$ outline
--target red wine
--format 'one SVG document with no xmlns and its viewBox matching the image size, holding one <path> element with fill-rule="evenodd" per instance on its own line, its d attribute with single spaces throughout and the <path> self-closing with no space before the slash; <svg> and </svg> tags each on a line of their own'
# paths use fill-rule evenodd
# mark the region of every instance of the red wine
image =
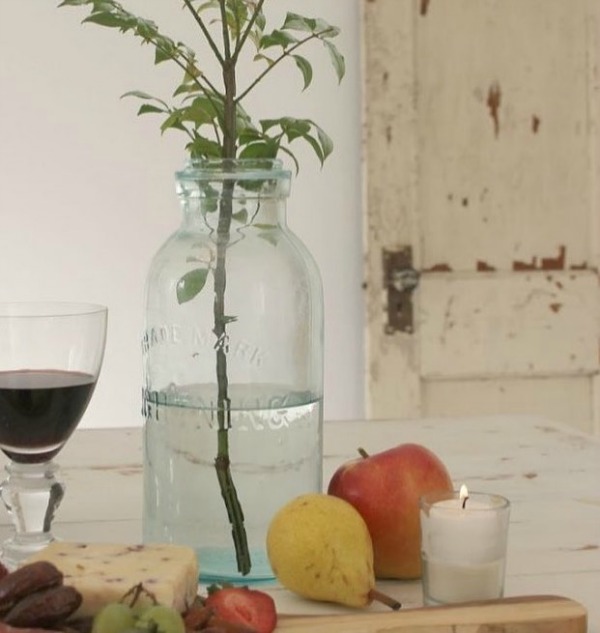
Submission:
<svg viewBox="0 0 600 633">
<path fill-rule="evenodd" d="M 23 463 L 37 463 L 47 461 L 56 455 L 77 426 L 91 398 L 95 385 L 94 377 L 84 373 L 53 370 L 21 370 L 17 371 L 0 372 L 0 449 L 13 461 Z"/>
</svg>

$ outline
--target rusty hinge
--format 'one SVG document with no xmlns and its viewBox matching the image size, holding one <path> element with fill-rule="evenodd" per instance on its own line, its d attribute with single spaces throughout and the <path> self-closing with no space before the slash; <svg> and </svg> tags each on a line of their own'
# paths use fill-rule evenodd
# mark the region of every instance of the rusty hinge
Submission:
<svg viewBox="0 0 600 633">
<path fill-rule="evenodd" d="M 383 250 L 384 289 L 387 293 L 387 321 L 385 327 L 385 334 L 392 334 L 396 332 L 413 333 L 413 313 L 412 294 L 419 281 L 419 272 L 412 267 L 412 246 L 404 246 L 396 251 Z"/>
</svg>

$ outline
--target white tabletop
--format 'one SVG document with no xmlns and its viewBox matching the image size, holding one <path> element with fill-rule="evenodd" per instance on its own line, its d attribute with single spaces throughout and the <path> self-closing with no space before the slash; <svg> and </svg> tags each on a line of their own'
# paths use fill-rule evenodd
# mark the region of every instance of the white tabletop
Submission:
<svg viewBox="0 0 600 633">
<path fill-rule="evenodd" d="M 506 586 L 506 595 L 554 594 L 569 597 L 585 605 L 589 613 L 589 632 L 600 633 L 600 439 L 536 417 L 520 416 L 496 416 L 472 418 L 425 419 L 412 421 L 343 421 L 326 423 L 324 441 L 324 479 L 325 483 L 339 464 L 355 456 L 359 445 L 371 453 L 405 442 L 421 443 L 434 451 L 446 464 L 457 486 L 465 482 L 471 490 L 497 493 L 509 498 L 512 504 Z M 141 542 L 142 472 L 141 428 L 128 429 L 78 430 L 59 456 L 63 479 L 67 486 L 66 496 L 57 514 L 55 534 L 69 540 Z M 335 607 L 304 602 L 275 587 L 273 593 L 282 612 L 324 613 L 337 611 Z M 421 604 L 420 582 L 387 582 L 380 583 L 381 588 L 410 606 Z M 8 515 L 0 508 L 0 538 L 8 533 Z"/>
</svg>

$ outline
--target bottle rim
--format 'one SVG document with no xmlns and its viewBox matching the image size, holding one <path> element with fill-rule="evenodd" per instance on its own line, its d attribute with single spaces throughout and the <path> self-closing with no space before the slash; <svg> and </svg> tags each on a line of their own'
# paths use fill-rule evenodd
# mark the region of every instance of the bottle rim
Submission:
<svg viewBox="0 0 600 633">
<path fill-rule="evenodd" d="M 291 171 L 283 167 L 283 162 L 279 159 L 255 158 L 236 158 L 234 159 L 190 159 L 184 168 L 176 172 L 176 178 L 181 181 L 222 181 L 269 180 L 289 180 L 291 176 Z"/>
</svg>

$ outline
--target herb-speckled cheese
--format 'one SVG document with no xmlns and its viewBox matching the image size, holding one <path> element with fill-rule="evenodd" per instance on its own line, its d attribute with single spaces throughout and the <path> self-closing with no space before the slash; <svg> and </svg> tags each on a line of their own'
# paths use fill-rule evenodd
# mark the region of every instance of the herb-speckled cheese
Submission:
<svg viewBox="0 0 600 633">
<path fill-rule="evenodd" d="M 107 603 L 119 601 L 128 590 L 139 583 L 155 597 L 158 603 L 174 607 L 182 613 L 193 601 L 198 591 L 198 566 L 194 550 L 188 547 L 166 544 L 131 545 L 95 543 L 72 543 L 55 541 L 26 561 L 46 560 L 54 564 L 64 574 L 64 584 L 75 587 L 82 595 L 83 601 L 77 615 L 92 615 Z M 151 599 L 142 593 L 138 604 L 153 604 Z"/>
</svg>

